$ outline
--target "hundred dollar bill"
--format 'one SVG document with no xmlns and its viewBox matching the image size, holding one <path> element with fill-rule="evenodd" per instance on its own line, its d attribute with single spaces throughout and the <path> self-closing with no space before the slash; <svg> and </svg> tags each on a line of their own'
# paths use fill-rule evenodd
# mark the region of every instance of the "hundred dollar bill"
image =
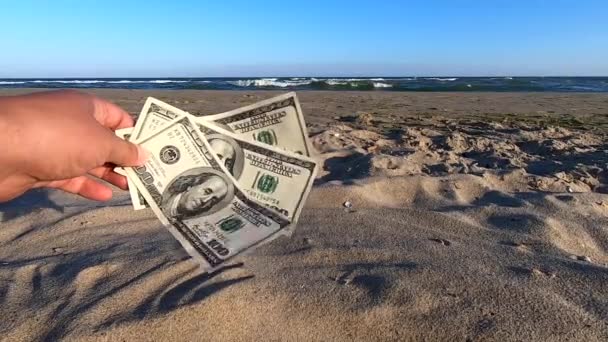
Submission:
<svg viewBox="0 0 608 342">
<path fill-rule="evenodd" d="M 246 141 L 257 141 L 299 154 L 311 156 L 311 149 L 305 122 L 299 102 L 295 92 L 285 94 L 244 107 L 216 115 L 197 117 L 196 121 L 200 123 L 211 122 L 218 126 L 232 132 L 238 137 Z"/>
<path fill-rule="evenodd" d="M 222 162 L 212 153 L 210 145 L 189 117 L 184 117 L 166 126 L 161 130 L 138 143 L 150 153 L 150 158 L 143 167 L 125 169 L 157 216 L 188 252 L 207 269 L 215 267 L 250 247 L 268 240 L 290 224 L 287 218 L 249 199 L 237 184 Z"/>
<path fill-rule="evenodd" d="M 132 204 L 134 210 L 141 210 L 147 208 L 147 205 L 142 195 L 140 194 L 135 185 L 127 175 L 126 171 L 121 167 L 117 167 L 113 170 L 117 173 L 127 177 L 128 186 Z M 115 131 L 115 134 L 119 137 L 124 140 L 130 140 L 130 137 L 134 128 L 132 127 L 120 129 Z"/>
<path fill-rule="evenodd" d="M 186 112 L 152 97 L 148 97 L 137 120 L 131 136 L 130 140 L 136 143 L 153 134 L 164 127 L 168 123 L 179 117 L 186 115 Z"/>
<path fill-rule="evenodd" d="M 235 134 L 240 138 L 247 141 L 257 141 L 296 153 L 310 156 L 311 149 L 303 114 L 296 93 L 291 92 L 230 111 L 214 115 L 196 117 L 197 122 L 210 122 Z M 133 133 L 133 141 L 137 141 L 142 138 L 151 134 L 178 117 L 188 113 L 155 98 L 149 97 L 146 102 L 139 117 Z"/>
<path fill-rule="evenodd" d="M 260 142 L 303 155 L 310 156 L 310 144 L 301 108 L 295 92 L 286 94 L 265 100 L 242 108 L 216 115 L 195 118 L 199 124 L 204 124 L 206 128 L 215 126 L 231 132 L 237 137 L 245 141 L 254 142 Z M 146 101 L 136 124 L 132 140 L 136 142 L 142 138 L 151 135 L 175 119 L 188 113 L 152 97 Z M 134 206 L 144 208 L 145 204 L 139 201 L 139 196 L 133 199 Z"/>
<path fill-rule="evenodd" d="M 186 112 L 157 99 L 152 97 L 148 97 L 140 113 L 135 126 L 130 133 L 129 141 L 130 140 L 137 143 L 139 141 L 154 133 L 165 126 L 168 123 L 179 117 L 186 115 Z M 129 189 L 134 209 L 139 210 L 147 208 L 148 206 L 143 197 L 136 188 L 135 186 L 129 186 Z"/>
<path fill-rule="evenodd" d="M 303 206 L 313 184 L 317 170 L 317 164 L 313 159 L 257 142 L 241 140 L 237 135 L 205 122 L 199 122 L 199 128 L 204 135 L 216 157 L 220 160 L 249 197 L 268 206 L 286 216 L 293 222 L 297 221 Z"/>
</svg>

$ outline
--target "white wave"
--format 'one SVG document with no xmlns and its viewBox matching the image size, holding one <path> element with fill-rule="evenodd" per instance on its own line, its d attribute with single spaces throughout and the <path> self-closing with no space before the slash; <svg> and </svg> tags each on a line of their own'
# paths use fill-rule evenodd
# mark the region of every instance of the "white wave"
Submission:
<svg viewBox="0 0 608 342">
<path fill-rule="evenodd" d="M 280 81 L 276 78 L 266 78 L 262 79 L 252 79 L 244 80 L 228 81 L 227 83 L 237 86 L 244 87 L 252 87 L 250 86 L 259 87 L 282 87 L 280 88 L 293 87 L 303 85 L 307 85 L 313 82 L 312 80 L 284 80 Z"/>
<path fill-rule="evenodd" d="M 425 78 L 425 79 L 430 80 L 434 80 L 442 82 L 449 82 L 458 80 L 458 78 L 442 78 L 433 77 L 429 78 Z"/>
<path fill-rule="evenodd" d="M 600 88 L 586 86 L 571 86 L 571 89 L 575 90 L 584 91 L 597 91 L 602 89 Z"/>
<path fill-rule="evenodd" d="M 352 78 L 350 79 L 322 79 L 320 80 L 331 86 L 342 85 L 348 85 L 352 87 L 358 87 L 368 85 L 370 81 L 383 81 L 386 79 L 380 78 L 369 79 L 363 78 Z M 375 88 L 389 88 L 394 86 L 384 82 L 371 82 Z"/>
<path fill-rule="evenodd" d="M 323 81 L 329 85 L 344 85 L 349 83 L 351 83 L 345 80 L 342 80 L 328 79 Z"/>
<path fill-rule="evenodd" d="M 374 88 L 389 88 L 394 87 L 390 84 L 379 82 L 374 82 L 373 84 Z"/>
<path fill-rule="evenodd" d="M 324 81 L 328 83 L 333 82 L 331 83 L 342 84 L 346 84 L 350 82 L 356 82 L 367 81 L 371 81 L 371 79 L 359 78 L 351 78 L 347 79 L 337 78 L 332 78 L 328 79 L 320 79 L 318 80 Z"/>
<path fill-rule="evenodd" d="M 4 85 L 19 84 L 24 84 L 27 82 L 21 81 L 0 81 L 0 85 Z"/>
<path fill-rule="evenodd" d="M 359 85 L 357 82 L 363 82 L 367 81 L 368 82 L 372 80 L 368 79 L 358 78 L 342 79 L 338 79 L 334 78 L 332 79 L 320 79 L 317 81 L 322 81 L 329 85 L 349 85 L 355 87 Z"/>
</svg>

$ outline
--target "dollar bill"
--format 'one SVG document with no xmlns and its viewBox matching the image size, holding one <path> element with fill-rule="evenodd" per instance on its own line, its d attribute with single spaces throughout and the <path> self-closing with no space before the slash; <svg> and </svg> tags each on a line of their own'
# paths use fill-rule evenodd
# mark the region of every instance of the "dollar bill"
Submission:
<svg viewBox="0 0 608 342">
<path fill-rule="evenodd" d="M 148 97 L 138 117 L 136 124 L 129 134 L 129 140 L 136 143 L 144 138 L 153 134 L 164 127 L 168 123 L 179 117 L 186 115 L 186 113 L 178 108 L 152 97 Z M 129 186 L 129 190 L 134 209 L 139 210 L 147 208 L 148 206 L 144 199 L 135 186 Z"/>
<path fill-rule="evenodd" d="M 139 191 L 138 191 L 136 186 L 133 182 L 128 176 L 125 170 L 121 167 L 117 167 L 113 170 L 117 173 L 127 177 L 128 187 L 131 200 L 134 210 L 141 210 L 147 208 L 147 204 L 145 200 Z M 115 131 L 115 134 L 119 137 L 124 140 L 130 140 L 131 135 L 134 129 L 133 127 L 120 129 Z"/>
<path fill-rule="evenodd" d="M 152 97 L 148 97 L 141 111 L 131 135 L 131 139 L 130 140 L 136 143 L 153 134 L 164 127 L 168 123 L 179 117 L 186 115 L 186 112 L 169 104 Z"/>
<path fill-rule="evenodd" d="M 288 217 L 293 222 L 297 221 L 305 201 L 308 196 L 317 173 L 317 163 L 310 158 L 254 141 L 246 141 L 241 139 L 235 134 L 205 122 L 199 122 L 199 128 L 209 143 L 211 148 L 214 153 L 250 198 L 264 204 Z"/>
<path fill-rule="evenodd" d="M 275 97 L 244 107 L 216 115 L 197 117 L 197 122 L 201 123 L 210 122 L 224 129 L 232 132 L 238 137 L 246 141 L 255 141 L 278 147 L 282 149 L 307 156 L 311 156 L 311 149 L 305 122 L 299 102 L 295 92 L 291 92 L 286 94 Z"/>
<path fill-rule="evenodd" d="M 310 144 L 301 108 L 296 94 L 293 92 L 272 98 L 235 110 L 215 115 L 195 118 L 197 123 L 207 129 L 215 127 L 219 130 L 231 132 L 232 136 L 246 142 L 262 143 L 299 154 L 310 156 Z M 153 134 L 174 120 L 188 113 L 150 96 L 146 102 L 141 112 L 132 135 L 135 142 Z M 290 212 L 292 218 L 296 218 L 300 211 L 292 206 L 291 210 L 278 206 L 278 202 L 287 203 L 286 199 L 280 202 L 277 197 L 267 196 L 259 192 L 255 194 L 257 199 L 265 199 L 264 203 Z M 141 200 L 142 196 L 132 197 L 135 207 L 145 209 L 146 205 Z M 269 181 L 271 176 L 260 172 L 258 175 L 265 181 Z M 249 183 L 240 183 L 246 189 Z M 253 193 L 252 188 L 249 193 Z"/>
<path fill-rule="evenodd" d="M 257 141 L 299 154 L 310 156 L 311 147 L 301 107 L 295 92 L 291 92 L 237 109 L 223 113 L 207 116 L 197 116 L 194 121 L 213 124 L 233 133 L 245 141 Z M 146 102 L 141 112 L 133 133 L 133 142 L 153 133 L 178 117 L 188 113 L 157 99 L 150 97 Z"/>
<path fill-rule="evenodd" d="M 248 248 L 252 246 L 269 240 L 281 230 L 290 225 L 290 221 L 282 215 L 248 198 L 237 182 L 224 166 L 224 162 L 216 157 L 204 135 L 200 133 L 197 125 L 186 116 L 173 122 L 154 134 L 137 142 L 150 153 L 150 157 L 144 166 L 135 168 L 125 168 L 128 175 L 134 182 L 159 219 L 179 241 L 189 254 L 202 263 L 205 269 L 214 268 Z"/>
</svg>

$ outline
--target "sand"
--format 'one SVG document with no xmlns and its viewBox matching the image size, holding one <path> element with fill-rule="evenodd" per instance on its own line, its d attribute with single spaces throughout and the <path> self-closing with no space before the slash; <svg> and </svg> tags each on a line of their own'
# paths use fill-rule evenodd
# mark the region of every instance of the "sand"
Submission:
<svg viewBox="0 0 608 342">
<path fill-rule="evenodd" d="M 252 251 L 214 274 L 202 274 L 149 210 L 132 212 L 127 192 L 117 190 L 111 203 L 96 203 L 55 191 L 37 190 L 0 206 L 0 339 L 10 341 L 53 340 L 113 341 L 406 341 L 411 340 L 486 341 L 604 341 L 608 339 L 608 197 L 606 127 L 608 116 L 608 95 L 597 94 L 499 93 L 301 92 L 300 97 L 318 159 L 324 164 L 295 234 Z M 227 110 L 273 96 L 273 92 L 156 91 L 95 90 L 136 114 L 149 94 L 201 115 Z M 351 211 L 343 208 L 345 200 L 353 204 Z"/>
</svg>

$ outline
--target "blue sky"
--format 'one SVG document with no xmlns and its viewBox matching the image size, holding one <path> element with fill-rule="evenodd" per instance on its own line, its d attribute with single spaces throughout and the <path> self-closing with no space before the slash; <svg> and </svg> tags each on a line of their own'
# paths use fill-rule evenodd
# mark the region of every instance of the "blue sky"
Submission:
<svg viewBox="0 0 608 342">
<path fill-rule="evenodd" d="M 71 1 L 63 0 L 45 1 L 19 0 L 0 3 L 0 22 L 4 28 L 0 42 L 0 77 L 151 77 L 292 76 L 421 76 L 444 75 L 464 76 L 507 75 L 608 75 L 608 1 L 562 0 L 444 0 L 408 1 L 404 0 L 296 1 L 178 1 Z"/>
</svg>

